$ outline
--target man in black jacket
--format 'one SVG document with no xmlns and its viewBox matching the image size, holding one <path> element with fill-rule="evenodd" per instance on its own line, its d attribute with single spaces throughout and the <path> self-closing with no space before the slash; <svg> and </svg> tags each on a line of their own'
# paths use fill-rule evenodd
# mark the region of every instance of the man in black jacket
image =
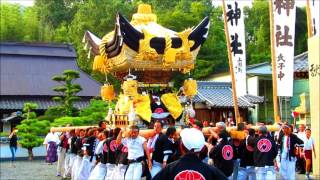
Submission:
<svg viewBox="0 0 320 180">
<path fill-rule="evenodd" d="M 212 148 L 209 154 L 209 157 L 214 160 L 214 166 L 221 170 L 224 174 L 226 176 L 230 179 L 233 172 L 234 162 L 233 164 L 234 152 L 234 148 L 233 148 L 231 143 L 228 140 L 228 135 L 226 131 L 223 131 L 218 134 L 219 138 L 217 142 L 217 145 Z"/>
<path fill-rule="evenodd" d="M 282 179 L 295 179 L 295 167 L 296 163 L 295 148 L 296 145 L 301 145 L 305 143 L 294 134 L 292 132 L 293 128 L 292 126 L 288 124 L 284 124 L 283 127 L 283 136 L 279 137 L 280 151 L 280 175 Z"/>
<path fill-rule="evenodd" d="M 277 147 L 273 139 L 268 136 L 267 133 L 267 129 L 265 126 L 261 126 L 260 128 L 259 126 L 259 136 L 256 141 L 255 144 L 253 158 L 254 156 L 254 162 L 256 171 L 256 175 L 257 179 L 261 180 L 265 180 L 276 179 L 276 177 L 274 169 L 274 161 L 277 155 Z"/>
<path fill-rule="evenodd" d="M 199 157 L 199 153 L 205 144 L 205 140 L 202 132 L 194 128 L 187 128 L 182 130 L 180 134 L 181 138 L 181 142 L 180 146 L 183 156 L 178 160 L 168 165 L 163 169 L 153 178 L 154 180 L 173 179 L 177 180 L 184 179 L 189 179 L 189 178 L 201 180 L 209 179 L 226 180 L 226 176 L 218 169 L 202 162 Z"/>
<path fill-rule="evenodd" d="M 238 179 L 247 179 L 252 180 L 256 179 L 256 175 L 254 165 L 254 160 L 253 156 L 254 152 L 255 134 L 255 130 L 253 129 L 247 129 L 249 130 L 245 130 L 245 131 L 247 134 L 246 138 L 241 142 L 239 149 L 240 166 L 238 174 Z"/>
<path fill-rule="evenodd" d="M 160 133 L 159 136 L 156 141 L 154 151 L 152 157 L 153 164 L 151 172 L 150 172 L 152 177 L 153 177 L 163 168 L 171 161 L 172 157 L 171 157 L 174 152 L 174 143 L 173 138 L 176 131 L 175 127 L 169 127 L 166 132 L 166 134 L 164 134 Z"/>
<path fill-rule="evenodd" d="M 103 146 L 106 148 L 106 153 L 104 150 L 103 157 L 106 157 L 106 163 L 107 171 L 105 179 L 107 180 L 113 178 L 111 177 L 113 172 L 116 167 L 116 160 L 117 150 L 119 145 L 116 142 L 117 137 L 121 129 L 120 128 L 116 128 L 114 129 L 113 130 L 112 137 L 107 138 Z"/>
</svg>

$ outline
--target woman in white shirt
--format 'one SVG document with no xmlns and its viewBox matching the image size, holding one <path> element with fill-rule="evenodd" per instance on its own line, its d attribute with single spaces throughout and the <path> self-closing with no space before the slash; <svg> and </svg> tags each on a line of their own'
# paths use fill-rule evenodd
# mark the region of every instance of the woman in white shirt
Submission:
<svg viewBox="0 0 320 180">
<path fill-rule="evenodd" d="M 311 136 L 311 131 L 310 129 L 306 129 L 306 137 L 304 141 L 304 153 L 306 164 L 306 168 L 305 166 L 306 171 L 306 175 L 309 180 L 310 169 L 311 171 L 312 159 L 312 150 L 314 153 L 314 158 L 316 158 L 316 155 L 314 145 L 314 141 L 312 137 Z"/>
</svg>

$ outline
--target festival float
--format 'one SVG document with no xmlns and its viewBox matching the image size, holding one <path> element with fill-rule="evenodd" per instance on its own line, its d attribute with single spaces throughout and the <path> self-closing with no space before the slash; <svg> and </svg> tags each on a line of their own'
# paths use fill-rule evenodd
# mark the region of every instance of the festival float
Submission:
<svg viewBox="0 0 320 180">
<path fill-rule="evenodd" d="M 170 82 L 175 73 L 189 73 L 194 67 L 197 55 L 201 46 L 207 38 L 210 22 L 207 16 L 196 26 L 191 28 L 187 28 L 179 33 L 157 24 L 157 16 L 152 13 L 151 6 L 146 4 L 141 4 L 138 8 L 138 12 L 133 15 L 130 22 L 119 12 L 116 17 L 114 30 L 108 33 L 101 39 L 89 31 L 85 32 L 83 41 L 90 56 L 94 57 L 93 67 L 93 71 L 98 71 L 106 75 L 111 74 L 123 83 L 121 87 L 122 92 L 115 96 L 113 85 L 107 82 L 101 87 L 101 95 L 103 100 L 110 101 L 117 99 L 115 110 L 109 109 L 106 119 L 111 126 L 124 127 L 130 124 L 141 124 L 143 121 L 149 123 L 154 119 L 159 119 L 168 124 L 168 118 L 175 120 L 179 119 L 184 109 L 176 93 L 171 90 L 174 85 Z M 191 78 L 184 81 L 183 90 L 183 94 L 190 100 L 192 100 L 192 96 L 196 95 L 196 81 Z M 149 91 L 155 87 L 161 89 L 161 92 Z"/>
<path fill-rule="evenodd" d="M 177 73 L 190 73 L 194 68 L 197 56 L 202 44 L 204 43 L 208 35 L 210 23 L 209 17 L 205 17 L 197 26 L 186 29 L 180 32 L 176 32 L 157 24 L 157 16 L 152 13 L 151 6 L 147 4 L 140 4 L 138 7 L 138 12 L 133 15 L 130 23 L 120 12 L 116 16 L 114 30 L 99 38 L 90 31 L 86 31 L 83 38 L 84 48 L 88 53 L 88 58 L 94 57 L 93 66 L 93 71 L 97 71 L 103 73 L 106 77 L 109 74 L 121 81 L 121 87 L 122 91 L 116 95 L 113 85 L 108 82 L 107 77 L 105 84 L 101 88 L 101 96 L 104 101 L 116 101 L 116 105 L 115 109 L 109 108 L 105 119 L 109 124 L 110 128 L 118 127 L 125 128 L 129 125 L 134 124 L 140 125 L 147 124 L 151 124 L 155 120 L 161 120 L 164 124 L 177 125 L 188 125 L 190 117 L 194 117 L 195 115 L 192 105 L 192 99 L 197 93 L 197 82 L 190 77 L 185 80 L 180 92 L 173 92 L 171 79 Z M 240 127 L 235 126 L 227 128 L 233 138 L 242 139 L 246 136 Z M 146 137 L 153 136 L 153 130 L 143 130 L 139 133 Z M 271 131 L 276 131 L 279 127 L 270 125 L 266 127 Z M 210 134 L 210 128 L 203 128 L 203 132 L 206 136 Z M 154 92 L 149 90 L 155 87 L 162 89 L 162 92 Z M 63 129 L 53 128 L 53 131 L 59 131 Z M 258 126 L 250 126 L 257 131 Z M 177 96 L 181 93 L 184 96 Z"/>
</svg>

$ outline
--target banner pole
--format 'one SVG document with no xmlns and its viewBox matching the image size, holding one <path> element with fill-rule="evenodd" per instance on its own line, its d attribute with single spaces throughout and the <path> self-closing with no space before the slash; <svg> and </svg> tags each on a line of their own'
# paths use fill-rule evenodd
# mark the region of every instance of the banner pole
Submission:
<svg viewBox="0 0 320 180">
<path fill-rule="evenodd" d="M 273 93 L 273 97 L 274 111 L 274 115 L 275 123 L 277 123 L 280 121 L 278 104 L 277 93 L 277 86 L 276 69 L 275 51 L 274 42 L 274 26 L 273 9 L 273 0 L 269 0 L 269 8 L 270 26 L 270 33 L 271 47 L 271 51 L 272 69 L 272 75 Z"/>
<path fill-rule="evenodd" d="M 232 91 L 233 99 L 234 108 L 235 114 L 236 124 L 240 123 L 241 122 L 240 113 L 239 115 L 238 101 L 236 91 L 235 77 L 234 75 L 233 62 L 232 58 L 231 51 L 228 27 L 227 23 L 226 14 L 225 4 L 225 0 L 223 0 L 223 7 L 224 23 L 225 33 L 227 45 L 228 55 L 229 64 L 229 68 L 231 76 Z"/>
<path fill-rule="evenodd" d="M 309 38 L 313 36 L 312 27 L 311 15 L 310 8 L 310 3 L 309 1 L 311 0 L 307 0 L 306 10 L 307 18 L 307 23 L 308 37 Z"/>
</svg>

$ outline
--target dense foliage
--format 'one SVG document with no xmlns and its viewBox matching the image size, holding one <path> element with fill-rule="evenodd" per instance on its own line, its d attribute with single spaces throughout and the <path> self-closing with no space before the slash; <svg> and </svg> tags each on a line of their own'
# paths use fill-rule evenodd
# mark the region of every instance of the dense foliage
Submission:
<svg viewBox="0 0 320 180">
<path fill-rule="evenodd" d="M 101 82 L 106 78 L 100 74 L 91 74 L 92 58 L 88 60 L 87 55 L 83 49 L 82 38 L 86 29 L 101 37 L 114 28 L 115 16 L 117 11 L 121 12 L 127 19 L 131 19 L 132 14 L 136 12 L 137 5 L 144 2 L 152 5 L 154 11 L 158 17 L 158 23 L 173 30 L 178 31 L 197 25 L 205 16 L 209 16 L 211 19 L 210 31 L 206 42 L 202 47 L 197 60 L 195 69 L 192 73 L 195 78 L 199 79 L 207 76 L 215 72 L 227 69 L 228 66 L 227 55 L 221 7 L 211 7 L 211 0 L 196 0 L 198 1 L 186 0 L 175 1 L 169 0 L 142 0 L 138 1 L 116 0 L 88 0 L 84 1 L 72 0 L 35 0 L 35 5 L 32 7 L 22 7 L 18 5 L 12 5 L 1 3 L 1 41 L 29 41 L 60 42 L 73 44 L 77 51 L 78 55 L 78 64 L 80 68 L 88 73 Z M 269 24 L 268 1 L 255 0 L 251 8 L 246 8 L 244 12 L 245 16 L 246 33 L 247 63 L 252 64 L 261 62 L 270 61 L 270 37 Z M 307 37 L 306 16 L 305 8 L 297 8 L 295 54 L 298 54 L 307 50 L 306 37 Z M 177 80 L 182 79 L 181 76 L 176 76 Z M 114 79 L 109 78 L 114 83 Z"/>
<path fill-rule="evenodd" d="M 80 85 L 75 83 L 74 81 L 80 77 L 80 73 L 78 71 L 72 70 L 66 70 L 61 74 L 63 75 L 57 75 L 51 78 L 53 80 L 59 83 L 60 85 L 53 88 L 53 91 L 57 92 L 60 95 L 58 96 L 53 97 L 53 100 L 57 101 L 62 104 L 61 105 L 62 109 L 61 109 L 64 114 L 68 116 L 74 116 L 77 110 L 73 107 L 74 102 L 80 100 L 80 96 L 76 96 L 82 89 Z"/>
<path fill-rule="evenodd" d="M 35 112 L 33 112 L 38 106 L 37 104 L 33 103 L 25 103 L 24 105 L 23 112 L 24 112 L 23 116 L 25 119 L 21 121 L 21 124 L 17 126 L 18 132 L 18 136 L 20 137 L 19 144 L 24 148 L 28 149 L 29 160 L 33 160 L 33 154 L 32 149 L 41 145 L 42 144 L 44 139 L 42 137 L 46 135 L 46 134 L 49 130 L 50 126 L 50 122 L 45 120 L 38 120 Z"/>
<path fill-rule="evenodd" d="M 88 125 L 97 125 L 99 121 L 103 120 L 105 118 L 109 106 L 107 102 L 101 100 L 93 99 L 92 98 L 89 105 L 85 108 L 80 111 L 79 116 L 75 117 L 65 116 L 58 118 L 55 119 L 51 124 L 51 126 L 63 126 L 69 123 L 70 123 L 75 126 Z M 110 107 L 114 108 L 114 104 L 111 104 Z"/>
</svg>

